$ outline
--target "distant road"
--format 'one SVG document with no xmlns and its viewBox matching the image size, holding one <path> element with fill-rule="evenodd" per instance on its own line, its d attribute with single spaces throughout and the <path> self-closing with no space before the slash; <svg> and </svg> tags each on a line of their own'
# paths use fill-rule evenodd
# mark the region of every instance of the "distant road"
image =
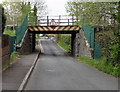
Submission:
<svg viewBox="0 0 120 92">
<path fill-rule="evenodd" d="M 81 62 L 79 62 L 72 58 L 68 56 L 67 55 L 66 53 L 53 42 L 49 40 L 41 40 L 42 45 L 44 49 L 44 54 L 41 56 L 40 57 L 32 74 L 26 86 L 25 90 L 118 90 L 118 79 L 110 75 L 109 75 L 97 70 L 97 69 L 90 67 L 87 65 Z"/>
</svg>

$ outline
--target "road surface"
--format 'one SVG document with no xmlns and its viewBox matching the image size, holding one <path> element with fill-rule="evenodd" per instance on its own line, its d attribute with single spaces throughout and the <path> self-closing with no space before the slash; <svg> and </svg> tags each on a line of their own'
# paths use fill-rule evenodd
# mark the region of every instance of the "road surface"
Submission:
<svg viewBox="0 0 120 92">
<path fill-rule="evenodd" d="M 77 61 L 74 59 L 70 57 L 58 46 L 53 42 L 49 40 L 41 40 L 42 45 L 44 50 L 44 54 L 41 56 L 40 57 L 32 74 L 25 88 L 25 90 L 118 90 L 118 79 L 110 75 L 104 73 L 81 62 Z"/>
</svg>

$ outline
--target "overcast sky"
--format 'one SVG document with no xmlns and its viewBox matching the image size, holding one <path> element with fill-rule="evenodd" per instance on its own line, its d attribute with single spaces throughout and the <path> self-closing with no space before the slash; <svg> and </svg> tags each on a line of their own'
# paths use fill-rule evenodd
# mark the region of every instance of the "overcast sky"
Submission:
<svg viewBox="0 0 120 92">
<path fill-rule="evenodd" d="M 46 3 L 48 7 L 48 11 L 49 15 L 66 15 L 67 14 L 65 9 L 65 5 L 68 0 L 45 0 Z"/>
</svg>

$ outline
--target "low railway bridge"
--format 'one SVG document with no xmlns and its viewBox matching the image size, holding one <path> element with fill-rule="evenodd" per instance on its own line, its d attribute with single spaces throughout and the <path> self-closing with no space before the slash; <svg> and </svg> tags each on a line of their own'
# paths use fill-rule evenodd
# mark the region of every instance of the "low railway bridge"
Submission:
<svg viewBox="0 0 120 92">
<path fill-rule="evenodd" d="M 33 17 L 29 17 L 29 14 L 27 14 L 23 22 L 16 30 L 16 38 L 17 50 L 22 53 L 25 54 L 25 53 L 29 53 L 35 50 L 36 38 L 36 34 L 71 34 L 71 54 L 74 56 L 79 56 L 78 44 L 81 44 L 77 41 L 77 37 L 78 38 L 80 37 L 76 34 L 80 34 L 79 33 L 81 29 L 80 27 L 75 25 L 76 23 L 79 19 L 73 16 L 62 15 L 56 16 L 49 16 L 43 17 L 45 16 L 40 17 L 42 16 Z"/>
</svg>

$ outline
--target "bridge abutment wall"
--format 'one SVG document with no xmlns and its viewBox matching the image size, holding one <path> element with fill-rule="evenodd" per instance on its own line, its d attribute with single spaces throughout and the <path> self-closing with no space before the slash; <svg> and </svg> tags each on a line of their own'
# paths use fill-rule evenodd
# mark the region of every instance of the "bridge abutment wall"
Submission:
<svg viewBox="0 0 120 92">
<path fill-rule="evenodd" d="M 90 46 L 86 38 L 83 30 L 82 29 L 79 31 L 80 32 L 76 34 L 74 41 L 74 43 L 72 49 L 73 47 L 73 55 L 77 57 L 80 56 L 85 56 L 91 58 L 93 57 L 93 51 L 91 47 L 90 49 Z"/>
<path fill-rule="evenodd" d="M 22 44 L 20 48 L 16 50 L 19 52 L 21 53 L 19 54 L 28 54 L 32 53 L 35 49 L 35 34 L 30 33 L 27 31 Z"/>
</svg>

